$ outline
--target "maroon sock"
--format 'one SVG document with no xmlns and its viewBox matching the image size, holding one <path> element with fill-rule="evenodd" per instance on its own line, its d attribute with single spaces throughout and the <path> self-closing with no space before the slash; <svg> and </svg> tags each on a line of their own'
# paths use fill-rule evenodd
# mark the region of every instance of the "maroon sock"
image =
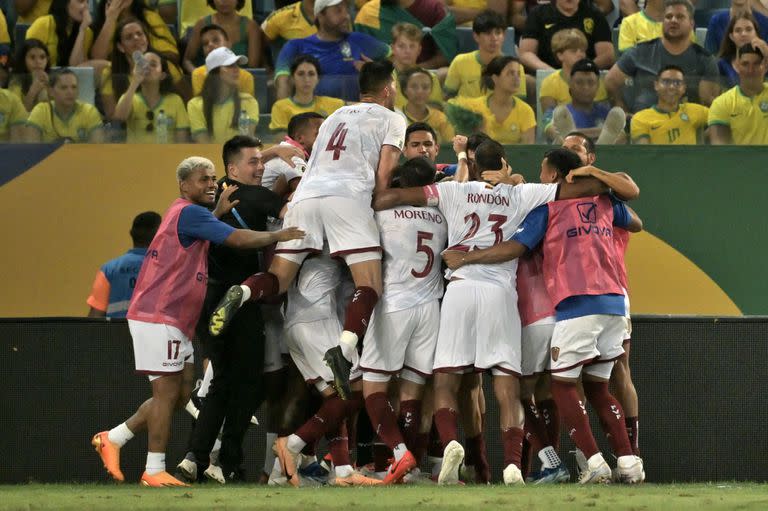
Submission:
<svg viewBox="0 0 768 511">
<path fill-rule="evenodd" d="M 380 438 L 390 449 L 394 449 L 398 444 L 404 443 L 403 437 L 400 432 L 397 425 L 397 418 L 386 394 L 382 392 L 378 392 L 368 396 L 365 400 L 365 405 L 374 431 Z"/>
<path fill-rule="evenodd" d="M 308 444 L 314 443 L 322 437 L 327 431 L 336 431 L 344 419 L 346 414 L 346 406 L 345 401 L 335 395 L 326 400 L 314 416 L 302 425 L 295 433 Z"/>
<path fill-rule="evenodd" d="M 353 391 L 348 397 L 346 401 L 347 414 L 346 415 L 346 421 L 349 443 L 349 450 L 351 452 L 357 448 L 357 419 L 359 412 L 363 407 L 364 403 L 362 391 Z"/>
<path fill-rule="evenodd" d="M 356 333 L 360 342 L 364 338 L 371 315 L 379 299 L 379 297 L 375 290 L 369 287 L 364 286 L 356 288 L 351 300 L 347 305 L 345 313 L 344 330 Z"/>
<path fill-rule="evenodd" d="M 482 434 L 474 436 L 465 438 L 465 458 L 464 463 L 468 466 L 476 466 L 479 456 L 479 451 L 480 443 L 482 439 Z"/>
<path fill-rule="evenodd" d="M 311 442 L 306 444 L 304 448 L 302 449 L 301 454 L 307 456 L 311 457 L 316 455 L 316 451 L 317 443 L 315 442 Z"/>
<path fill-rule="evenodd" d="M 634 454 L 633 453 L 627 434 L 623 410 L 619 402 L 610 394 L 607 382 L 583 381 L 584 392 L 587 399 L 599 416 L 603 427 L 614 452 L 617 457 Z"/>
<path fill-rule="evenodd" d="M 347 430 L 346 424 L 342 422 L 340 426 L 333 432 L 326 434 L 326 438 L 328 442 L 328 447 L 334 466 L 351 465 Z"/>
<path fill-rule="evenodd" d="M 476 448 L 477 449 L 475 462 L 476 482 L 482 484 L 486 484 L 490 482 L 490 467 L 487 460 L 485 438 L 484 434 L 481 430 Z"/>
<path fill-rule="evenodd" d="M 543 419 L 545 424 L 548 436 L 548 442 L 556 451 L 559 450 L 560 442 L 560 419 L 558 409 L 554 400 L 552 399 L 542 400 L 537 406 L 540 415 Z"/>
<path fill-rule="evenodd" d="M 278 279 L 274 274 L 267 272 L 260 272 L 252 275 L 245 279 L 242 284 L 248 287 L 252 291 L 248 301 L 257 301 L 277 295 L 279 291 L 279 283 Z"/>
<path fill-rule="evenodd" d="M 524 428 L 525 438 L 531 446 L 533 450 L 532 454 L 536 454 L 545 447 L 549 446 L 549 437 L 544 419 L 539 412 L 536 405 L 532 399 L 522 400 L 525 416 L 525 424 Z"/>
<path fill-rule="evenodd" d="M 429 433 L 418 433 L 417 438 L 416 450 L 413 453 L 416 460 L 418 464 L 421 464 L 422 459 L 427 451 L 429 443 Z"/>
<path fill-rule="evenodd" d="M 640 456 L 639 445 L 639 421 L 638 417 L 625 417 L 625 423 L 627 432 L 632 449 L 633 453 L 637 456 Z"/>
<path fill-rule="evenodd" d="M 408 400 L 401 401 L 398 422 L 405 444 L 409 451 L 415 455 L 418 450 L 419 440 L 419 432 L 421 425 L 421 400 Z"/>
<path fill-rule="evenodd" d="M 527 431 L 524 428 L 524 439 L 522 448 L 521 463 L 521 471 L 524 480 L 531 472 L 532 458 L 532 450 L 530 442 L 526 438 L 528 435 Z"/>
<path fill-rule="evenodd" d="M 574 443 L 584 454 L 587 459 L 599 452 L 596 442 L 592 433 L 584 403 L 580 399 L 575 383 L 570 383 L 554 380 L 551 382 L 551 391 L 558 408 L 569 431 L 569 435 Z"/>
<path fill-rule="evenodd" d="M 434 418 L 435 425 L 442 445 L 443 451 L 449 442 L 459 439 L 458 438 L 458 433 L 457 414 L 455 410 L 447 408 L 441 408 L 435 411 Z M 442 453 L 441 451 L 440 457 L 442 457 Z"/>
<path fill-rule="evenodd" d="M 427 456 L 437 458 L 442 458 L 443 454 L 443 448 L 434 418 L 434 414 L 431 427 L 428 437 Z"/>
<path fill-rule="evenodd" d="M 521 467 L 521 462 L 523 438 L 523 430 L 520 428 L 513 428 L 502 430 L 502 439 L 504 455 L 504 463 L 503 465 L 505 468 L 511 464 L 513 464 L 519 468 Z"/>
<path fill-rule="evenodd" d="M 387 446 L 382 443 L 374 443 L 373 448 L 374 470 L 377 472 L 382 472 L 387 470 L 390 464 L 390 459 L 393 455 L 392 451 Z"/>
</svg>

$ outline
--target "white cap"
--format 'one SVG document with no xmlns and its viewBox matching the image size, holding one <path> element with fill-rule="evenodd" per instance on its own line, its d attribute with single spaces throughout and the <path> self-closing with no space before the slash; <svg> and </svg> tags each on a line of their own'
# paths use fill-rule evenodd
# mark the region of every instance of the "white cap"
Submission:
<svg viewBox="0 0 768 511">
<path fill-rule="evenodd" d="M 321 12 L 327 7 L 335 6 L 343 2 L 343 0 L 315 0 L 314 9 L 314 15 L 317 16 Z"/>
<path fill-rule="evenodd" d="M 205 59 L 206 69 L 209 72 L 217 68 L 237 64 L 241 66 L 245 65 L 248 61 L 247 57 L 240 55 L 239 56 L 226 47 L 220 47 L 211 51 Z"/>
</svg>

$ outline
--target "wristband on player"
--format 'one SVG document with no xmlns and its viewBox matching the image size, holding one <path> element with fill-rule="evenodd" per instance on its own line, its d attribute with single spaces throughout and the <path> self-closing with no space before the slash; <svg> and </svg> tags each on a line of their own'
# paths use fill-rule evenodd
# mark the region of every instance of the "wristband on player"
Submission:
<svg viewBox="0 0 768 511">
<path fill-rule="evenodd" d="M 468 160 L 467 155 L 468 154 L 464 151 L 460 151 L 462 152 L 457 153 L 457 160 L 459 161 L 463 159 L 464 160 Z"/>
</svg>

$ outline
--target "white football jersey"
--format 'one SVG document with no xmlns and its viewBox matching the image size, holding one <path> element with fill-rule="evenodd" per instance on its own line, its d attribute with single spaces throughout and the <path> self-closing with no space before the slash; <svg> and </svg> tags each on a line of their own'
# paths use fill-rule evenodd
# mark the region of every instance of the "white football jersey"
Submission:
<svg viewBox="0 0 768 511">
<path fill-rule="evenodd" d="M 501 184 L 491 188 L 485 182 L 445 182 L 430 186 L 432 192 L 438 195 L 438 207 L 448 221 L 448 248 L 467 250 L 487 248 L 506 240 L 514 233 L 525 218 L 533 209 L 555 199 L 557 188 L 556 184 L 526 184 L 515 186 Z M 464 266 L 454 272 L 446 271 L 446 278 L 458 278 L 483 281 L 515 288 L 517 259 L 503 263 L 484 265 L 476 264 Z"/>
<path fill-rule="evenodd" d="M 361 103 L 342 107 L 329 116 L 321 125 L 305 172 L 293 199 L 294 203 L 310 198 L 330 196 L 340 196 L 370 202 L 375 183 L 375 178 L 382 145 L 390 145 L 402 150 L 404 142 L 406 124 L 403 117 L 380 105 L 369 103 Z"/>
<path fill-rule="evenodd" d="M 447 244 L 447 222 L 441 213 L 435 208 L 424 208 L 405 206 L 377 212 L 376 217 L 380 232 L 383 251 L 383 294 L 381 300 L 381 306 L 386 313 L 408 309 L 442 297 L 443 293 L 443 284 L 440 254 Z"/>
<path fill-rule="evenodd" d="M 280 158 L 273 158 L 265 163 L 265 166 L 261 185 L 272 190 L 277 180 L 281 176 L 285 176 L 286 181 L 289 182 L 293 179 L 302 176 L 306 168 L 306 161 L 301 158 L 295 156 L 291 159 L 295 166 L 291 167 L 287 162 Z M 294 146 L 287 142 L 281 142 L 280 145 L 287 146 Z"/>
<path fill-rule="evenodd" d="M 287 303 L 285 315 L 285 324 L 286 328 L 298 323 L 306 323 L 338 317 L 337 297 L 346 279 L 346 270 L 340 262 L 329 256 L 327 243 L 322 254 L 305 259 L 295 281 L 289 288 L 287 294 Z"/>
</svg>

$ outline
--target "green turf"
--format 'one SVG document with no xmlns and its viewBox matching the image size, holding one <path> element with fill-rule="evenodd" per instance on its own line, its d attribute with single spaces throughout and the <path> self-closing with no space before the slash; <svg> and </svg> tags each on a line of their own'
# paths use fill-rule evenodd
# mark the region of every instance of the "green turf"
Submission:
<svg viewBox="0 0 768 511">
<path fill-rule="evenodd" d="M 96 509 L 132 511 L 162 509 L 194 510 L 198 509 L 215 510 L 263 509 L 296 510 L 321 509 L 325 511 L 363 511 L 384 509 L 415 510 L 440 509 L 462 509 L 476 511 L 492 509 L 536 511 L 585 510 L 671 510 L 675 511 L 748 510 L 768 510 L 768 485 L 740 483 L 701 484 L 579 487 L 574 485 L 517 488 L 498 486 L 438 487 L 433 485 L 423 486 L 379 488 L 273 488 L 260 486 L 200 487 L 184 489 L 148 489 L 133 485 L 36 485 L 0 486 L 0 510 L 71 510 L 84 511 Z"/>
</svg>

